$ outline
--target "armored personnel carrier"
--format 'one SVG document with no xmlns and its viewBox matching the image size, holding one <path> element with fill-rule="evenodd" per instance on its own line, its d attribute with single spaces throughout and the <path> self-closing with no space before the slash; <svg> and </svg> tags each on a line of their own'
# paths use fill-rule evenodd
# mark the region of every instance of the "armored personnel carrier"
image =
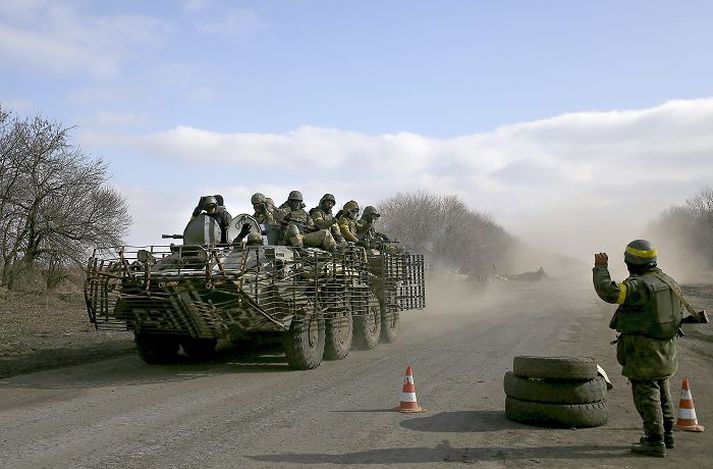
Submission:
<svg viewBox="0 0 713 469">
<path fill-rule="evenodd" d="M 352 348 L 373 349 L 381 342 L 391 342 L 398 336 L 399 311 L 425 308 L 424 264 L 422 255 L 401 252 L 392 255 L 383 250 L 349 246 L 335 254 L 314 248 L 299 248 L 277 245 L 277 226 L 260 225 L 248 214 L 232 218 L 227 238 L 234 241 L 229 244 L 218 244 L 222 234 L 217 222 L 207 215 L 200 215 L 189 222 L 182 235 L 163 235 L 183 240 L 183 244 L 97 249 L 88 261 L 85 296 L 89 317 L 98 329 L 130 330 L 134 332 L 138 353 L 149 365 L 175 361 L 180 349 L 189 357 L 203 359 L 212 356 L 219 339 L 225 339 L 239 347 L 256 349 L 266 345 L 283 347 L 289 367 L 308 370 L 319 365 L 323 359 L 344 359 Z M 251 236 L 242 236 L 249 225 Z"/>
</svg>

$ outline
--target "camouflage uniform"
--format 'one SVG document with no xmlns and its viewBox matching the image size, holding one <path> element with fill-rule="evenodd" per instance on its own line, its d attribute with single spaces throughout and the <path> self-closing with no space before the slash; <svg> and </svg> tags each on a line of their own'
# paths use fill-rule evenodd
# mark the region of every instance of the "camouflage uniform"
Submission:
<svg viewBox="0 0 713 469">
<path fill-rule="evenodd" d="M 322 229 L 329 230 L 335 241 L 339 244 L 343 244 L 345 241 L 340 231 L 337 219 L 332 212 L 332 208 L 335 204 L 335 200 L 333 194 L 326 194 L 321 198 L 319 206 L 310 209 L 309 214 L 318 229 Z"/>
<path fill-rule="evenodd" d="M 609 326 L 621 333 L 617 340 L 617 360 L 622 366 L 622 374 L 630 379 L 635 407 L 643 420 L 646 437 L 654 441 L 662 441 L 671 434 L 674 418 L 674 410 L 669 389 L 669 377 L 675 373 L 677 366 L 675 337 L 682 318 L 683 308 L 671 286 L 677 283 L 656 267 L 639 274 L 633 274 L 620 284 L 612 282 L 607 266 L 598 266 L 593 269 L 594 287 L 599 297 L 609 303 L 620 304 Z"/>
<path fill-rule="evenodd" d="M 251 202 L 255 211 L 253 216 L 259 224 L 266 224 L 273 225 L 276 223 L 273 214 L 273 209 L 271 209 L 267 198 L 263 194 L 259 193 L 255 193 L 251 198 Z"/>
<path fill-rule="evenodd" d="M 345 240 L 352 243 L 356 243 L 359 242 L 358 232 L 359 232 L 361 224 L 356 217 L 359 211 L 359 207 L 356 201 L 348 201 L 343 207 L 339 214 L 337 221 L 341 233 Z"/>
<path fill-rule="evenodd" d="M 283 234 L 282 241 L 284 244 L 299 247 L 316 247 L 335 252 L 337 244 L 330 232 L 327 230 L 315 230 L 314 222 L 307 212 L 300 208 L 296 209 L 292 209 L 288 208 L 275 212 L 275 220 L 285 227 Z"/>
</svg>

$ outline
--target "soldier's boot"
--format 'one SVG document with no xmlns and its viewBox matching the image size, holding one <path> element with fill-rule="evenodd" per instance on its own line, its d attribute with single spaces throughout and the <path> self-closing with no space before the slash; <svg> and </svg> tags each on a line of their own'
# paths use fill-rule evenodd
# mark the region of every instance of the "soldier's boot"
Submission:
<svg viewBox="0 0 713 469">
<path fill-rule="evenodd" d="M 664 421 L 664 442 L 667 449 L 671 449 L 675 447 L 675 443 L 673 433 L 673 429 L 674 421 L 666 419 Z"/>
<path fill-rule="evenodd" d="M 632 445 L 631 451 L 632 453 L 646 456 L 661 457 L 666 457 L 666 448 L 662 436 L 651 436 L 649 437 L 644 437 L 641 439 L 639 444 Z"/>
</svg>

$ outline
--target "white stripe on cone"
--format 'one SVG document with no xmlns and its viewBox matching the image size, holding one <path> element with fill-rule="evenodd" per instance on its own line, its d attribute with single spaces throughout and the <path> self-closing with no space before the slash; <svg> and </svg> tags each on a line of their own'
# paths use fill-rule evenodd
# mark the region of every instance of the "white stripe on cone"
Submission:
<svg viewBox="0 0 713 469">
<path fill-rule="evenodd" d="M 415 384 L 413 377 L 414 376 L 408 375 L 407 375 L 405 379 L 405 383 L 411 384 Z"/>
<path fill-rule="evenodd" d="M 695 409 L 691 409 L 679 408 L 678 416 L 680 418 L 678 419 L 696 420 L 697 422 L 697 418 L 696 414 Z"/>
<path fill-rule="evenodd" d="M 407 393 L 403 392 L 401 394 L 401 402 L 417 402 L 416 394 L 415 392 L 411 393 Z"/>
<path fill-rule="evenodd" d="M 692 395 L 690 391 L 691 390 L 682 389 L 681 396 L 681 400 L 692 400 Z"/>
</svg>

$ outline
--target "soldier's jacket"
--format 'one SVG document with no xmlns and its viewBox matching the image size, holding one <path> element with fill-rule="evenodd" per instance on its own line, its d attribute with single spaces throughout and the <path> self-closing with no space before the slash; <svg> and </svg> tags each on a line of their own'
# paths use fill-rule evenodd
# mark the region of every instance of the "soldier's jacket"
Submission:
<svg viewBox="0 0 713 469">
<path fill-rule="evenodd" d="M 275 222 L 285 224 L 294 223 L 299 228 L 300 232 L 310 232 L 314 230 L 314 222 L 307 212 L 302 209 L 292 210 L 288 209 L 279 210 L 274 214 Z"/>
<path fill-rule="evenodd" d="M 253 216 L 256 219 L 259 224 L 268 224 L 272 225 L 276 224 L 275 218 L 274 217 L 272 211 L 268 210 L 267 210 L 263 213 L 261 213 L 255 212 Z"/>
<path fill-rule="evenodd" d="M 358 233 L 360 225 L 358 221 L 343 215 L 344 216 L 339 217 L 337 221 L 342 235 L 347 241 L 354 242 L 358 242 L 359 240 Z"/>
<path fill-rule="evenodd" d="M 594 267 L 593 272 L 593 283 L 598 296 L 606 302 L 620 305 L 611 321 L 610 326 L 620 332 L 617 344 L 617 359 L 623 367 L 622 374 L 631 379 L 663 379 L 675 373 L 677 366 L 675 338 L 682 314 L 682 306 L 661 279 L 671 282 L 676 282 L 656 268 L 639 275 L 632 275 L 620 283 L 612 282 L 607 267 Z"/>
<path fill-rule="evenodd" d="M 317 206 L 309 211 L 310 216 L 314 222 L 315 226 L 320 229 L 329 229 L 333 225 L 337 223 L 337 219 L 331 212 L 326 210 L 320 206 Z"/>
</svg>

